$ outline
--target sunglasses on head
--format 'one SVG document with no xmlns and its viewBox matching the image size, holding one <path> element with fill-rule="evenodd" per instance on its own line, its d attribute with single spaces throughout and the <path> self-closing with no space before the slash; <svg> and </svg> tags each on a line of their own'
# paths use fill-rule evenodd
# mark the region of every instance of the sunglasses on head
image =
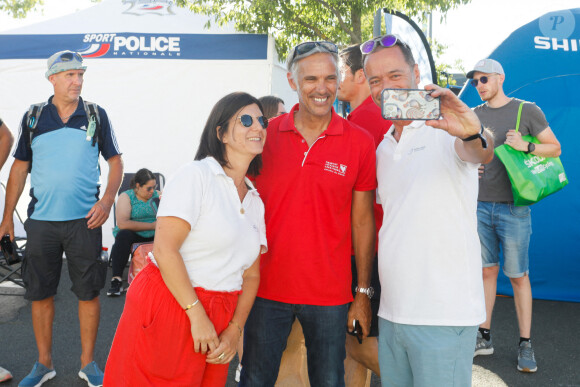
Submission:
<svg viewBox="0 0 580 387">
<path fill-rule="evenodd" d="M 252 126 L 253 122 L 253 117 L 247 114 L 246 114 L 239 116 L 241 124 L 245 127 L 248 128 Z M 256 117 L 263 129 L 266 129 L 268 126 L 268 119 L 264 116 L 258 116 L 260 117 Z"/>
<path fill-rule="evenodd" d="M 317 41 L 315 42 L 305 42 L 298 45 L 294 48 L 294 51 L 292 56 L 292 60 L 297 57 L 309 53 L 317 47 L 322 48 L 325 52 L 337 54 L 338 52 L 338 47 L 334 43 L 326 41 Z"/>
<path fill-rule="evenodd" d="M 377 47 L 381 46 L 387 48 L 395 46 L 399 41 L 399 44 L 408 48 L 410 47 L 395 35 L 389 34 L 383 36 L 369 40 L 360 45 L 360 49 L 363 55 L 367 55 L 373 52 Z"/>
<path fill-rule="evenodd" d="M 477 87 L 480 81 L 482 84 L 486 84 L 489 80 L 489 76 L 483 76 L 478 79 L 472 79 L 470 82 L 473 87 Z"/>
<path fill-rule="evenodd" d="M 80 62 L 84 61 L 83 60 L 82 56 L 80 54 L 71 52 L 67 52 L 62 54 L 58 57 L 56 59 L 53 63 L 51 67 L 58 63 L 65 62 L 69 62 L 75 59 Z"/>
</svg>

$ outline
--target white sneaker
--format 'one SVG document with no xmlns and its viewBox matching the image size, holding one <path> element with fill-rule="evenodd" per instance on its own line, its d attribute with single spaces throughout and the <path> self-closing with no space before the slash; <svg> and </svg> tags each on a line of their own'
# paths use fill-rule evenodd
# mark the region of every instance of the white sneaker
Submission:
<svg viewBox="0 0 580 387">
<path fill-rule="evenodd" d="M 0 368 L 0 382 L 8 381 L 8 380 L 12 379 L 12 374 L 7 370 L 1 367 Z"/>
</svg>

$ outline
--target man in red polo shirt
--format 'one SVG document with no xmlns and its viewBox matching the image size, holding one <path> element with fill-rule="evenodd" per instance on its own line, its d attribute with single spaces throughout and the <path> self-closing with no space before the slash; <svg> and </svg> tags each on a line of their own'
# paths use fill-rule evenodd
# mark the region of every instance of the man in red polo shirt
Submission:
<svg viewBox="0 0 580 387">
<path fill-rule="evenodd" d="M 340 66 L 341 80 L 338 91 L 338 99 L 350 103 L 350 114 L 346 117 L 349 122 L 356 124 L 369 133 L 373 137 L 377 148 L 393 122 L 383 119 L 380 108 L 375 104 L 371 96 L 369 87 L 362 66 L 362 55 L 359 45 L 355 44 L 343 49 L 340 53 Z M 380 283 L 378 275 L 377 255 L 377 246 L 375 246 L 371 282 L 374 292 L 371 301 L 371 323 L 369 336 L 360 344 L 354 336 L 346 335 L 346 350 L 347 356 L 345 364 L 346 386 L 366 386 L 367 369 L 371 370 L 380 377 L 378 358 L 378 312 L 380 301 Z M 377 234 L 382 224 L 383 213 L 382 206 L 374 201 L 374 214 Z M 356 290 L 356 261 L 353 254 L 351 264 L 353 276 L 352 287 L 353 295 Z"/>
<path fill-rule="evenodd" d="M 374 142 L 368 133 L 338 116 L 331 107 L 336 97 L 339 79 L 337 46 L 329 42 L 306 42 L 295 47 L 288 57 L 288 77 L 290 86 L 298 93 L 299 102 L 289 113 L 274 120 L 269 124 L 267 141 L 262 155 L 264 168 L 255 181 L 265 205 L 269 251 L 261 257 L 261 282 L 257 297 L 246 325 L 243 364 L 240 386 L 273 386 L 277 377 L 282 353 L 295 317 L 299 320 L 303 329 L 307 351 L 309 380 L 312 386 L 344 386 L 345 326 L 352 331 L 355 319 L 360 322 L 364 336 L 368 335 L 370 322 L 370 281 L 374 249 L 375 229 L 373 213 L 373 199 L 376 186 Z M 358 291 L 353 301 L 351 290 L 351 239 L 356 256 Z"/>
</svg>

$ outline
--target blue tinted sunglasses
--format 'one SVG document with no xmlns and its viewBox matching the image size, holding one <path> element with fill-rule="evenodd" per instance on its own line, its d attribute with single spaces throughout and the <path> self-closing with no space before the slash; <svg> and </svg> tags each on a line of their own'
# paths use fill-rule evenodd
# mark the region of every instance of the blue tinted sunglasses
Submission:
<svg viewBox="0 0 580 387">
<path fill-rule="evenodd" d="M 253 117 L 247 114 L 246 114 L 239 116 L 240 120 L 240 121 L 244 127 L 248 128 L 252 126 L 253 122 Z M 268 119 L 264 116 L 258 116 L 260 117 L 256 117 L 263 129 L 266 129 L 268 126 Z"/>
</svg>

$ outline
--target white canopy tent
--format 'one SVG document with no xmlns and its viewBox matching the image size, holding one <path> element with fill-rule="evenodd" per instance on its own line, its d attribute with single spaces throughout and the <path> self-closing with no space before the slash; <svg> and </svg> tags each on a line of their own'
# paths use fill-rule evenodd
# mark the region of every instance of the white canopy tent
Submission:
<svg viewBox="0 0 580 387">
<path fill-rule="evenodd" d="M 33 25 L 0 33 L 0 115 L 16 135 L 22 116 L 30 104 L 46 100 L 52 93 L 52 87 L 45 78 L 46 60 L 51 54 L 60 50 L 69 49 L 82 52 L 88 67 L 82 93 L 83 98 L 97 103 L 106 109 L 114 127 L 123 155 L 126 172 L 133 172 L 144 166 L 169 177 L 175 169 L 194 157 L 201 132 L 211 108 L 223 96 L 234 91 L 245 91 L 257 97 L 273 94 L 284 99 L 288 108 L 296 101 L 296 95 L 287 84 L 285 67 L 278 62 L 273 39 L 265 35 L 236 33 L 232 27 L 204 29 L 207 18 L 175 6 L 171 0 L 147 1 L 105 0 L 99 4 L 79 12 Z M 110 247 L 113 241 L 111 233 L 112 216 L 103 228 L 104 245 Z M 101 162 L 103 190 L 106 184 L 108 170 L 106 162 Z M 0 176 L 6 182 L 11 161 L 10 157 Z M 27 191 L 22 194 L 21 206 L 29 201 Z"/>
</svg>

